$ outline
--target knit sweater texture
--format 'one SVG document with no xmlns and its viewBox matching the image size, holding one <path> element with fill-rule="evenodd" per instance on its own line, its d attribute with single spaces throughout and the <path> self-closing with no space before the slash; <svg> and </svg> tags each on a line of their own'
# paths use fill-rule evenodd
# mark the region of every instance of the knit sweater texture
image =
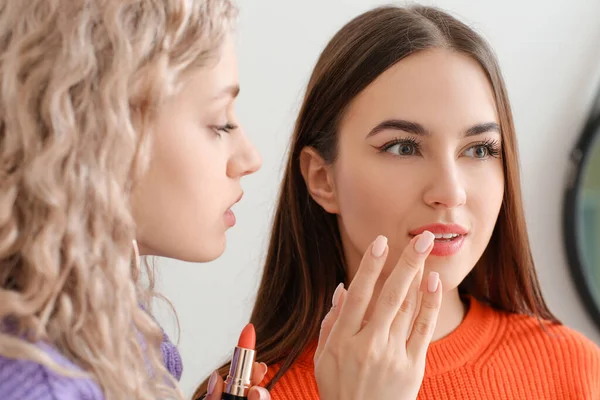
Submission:
<svg viewBox="0 0 600 400">
<path fill-rule="evenodd" d="M 98 384 L 90 378 L 77 378 L 64 376 L 45 366 L 38 363 L 26 360 L 6 358 L 0 355 L 0 400 L 106 400 Z M 161 350 L 165 365 L 171 374 L 179 381 L 182 373 L 182 363 L 180 355 L 176 347 L 171 343 L 166 334 L 164 334 Z M 42 350 L 61 366 L 79 372 L 82 370 L 65 357 L 55 348 L 45 343 L 39 343 L 38 347 Z"/>
<path fill-rule="evenodd" d="M 417 400 L 503 400 L 508 399 L 531 400 L 600 400 L 600 350 L 598 346 L 580 334 L 564 326 L 539 321 L 535 318 L 498 311 L 471 298 L 468 311 L 460 326 L 448 336 L 430 344 L 427 356 L 425 375 Z M 319 400 L 318 391 L 315 379 L 313 358 L 317 345 L 314 341 L 275 385 L 271 392 L 272 400 L 289 400 L 294 399 Z M 268 374 L 262 384 L 267 384 L 279 369 L 279 365 L 270 365 Z"/>
</svg>

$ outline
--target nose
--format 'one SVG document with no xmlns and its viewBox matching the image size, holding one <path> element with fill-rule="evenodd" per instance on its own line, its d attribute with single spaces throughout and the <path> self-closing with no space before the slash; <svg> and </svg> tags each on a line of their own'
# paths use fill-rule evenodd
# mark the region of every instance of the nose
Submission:
<svg viewBox="0 0 600 400">
<path fill-rule="evenodd" d="M 466 191 L 460 179 L 460 172 L 454 160 L 448 162 L 440 163 L 433 167 L 428 177 L 429 181 L 424 193 L 424 200 L 427 205 L 434 208 L 444 208 L 451 209 L 465 204 L 466 200 Z"/>
<path fill-rule="evenodd" d="M 243 131 L 240 131 L 237 136 L 237 144 L 233 155 L 230 159 L 228 164 L 227 171 L 228 176 L 232 178 L 239 178 L 253 173 L 259 170 L 262 164 L 262 159 L 258 151 Z"/>
</svg>

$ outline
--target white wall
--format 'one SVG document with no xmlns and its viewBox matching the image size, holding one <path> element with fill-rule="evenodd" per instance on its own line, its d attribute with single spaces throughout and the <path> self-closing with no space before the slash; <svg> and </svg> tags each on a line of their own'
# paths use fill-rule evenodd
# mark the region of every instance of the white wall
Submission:
<svg viewBox="0 0 600 400">
<path fill-rule="evenodd" d="M 235 208 L 239 223 L 229 234 L 228 250 L 222 258 L 210 264 L 198 265 L 166 260 L 159 260 L 162 291 L 175 303 L 181 324 L 181 349 L 185 365 L 182 384 L 188 394 L 220 362 L 228 357 L 249 314 L 257 285 L 280 174 L 297 108 L 312 67 L 326 42 L 349 19 L 382 2 L 365 0 L 302 0 L 253 0 L 240 3 L 239 58 L 242 92 L 238 105 L 239 116 L 264 158 L 264 166 L 259 173 L 245 180 L 245 199 Z M 516 121 L 522 164 L 522 178 L 527 219 L 535 258 L 543 288 L 551 309 L 566 323 L 600 343 L 600 330 L 596 329 L 584 312 L 569 275 L 562 242 L 561 209 L 568 154 L 578 135 L 600 78 L 600 1 L 549 0 L 505 1 L 440 0 L 431 2 L 454 13 L 484 34 L 496 50 L 506 79 Z M 158 315 L 169 333 L 174 332 L 174 322 L 162 308 Z"/>
</svg>

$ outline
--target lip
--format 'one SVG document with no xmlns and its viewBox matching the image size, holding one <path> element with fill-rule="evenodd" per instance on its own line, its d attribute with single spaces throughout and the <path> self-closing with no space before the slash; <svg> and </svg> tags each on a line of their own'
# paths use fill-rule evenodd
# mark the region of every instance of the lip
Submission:
<svg viewBox="0 0 600 400">
<path fill-rule="evenodd" d="M 451 239 L 435 240 L 430 255 L 435 256 L 446 257 L 455 255 L 461 249 L 468 231 L 465 227 L 457 224 L 449 224 L 436 223 L 432 224 L 426 225 L 411 231 L 408 233 L 413 237 L 427 230 L 434 234 L 443 234 L 454 233 L 460 235 Z"/>
<path fill-rule="evenodd" d="M 462 226 L 457 224 L 452 224 L 435 223 L 422 226 L 409 232 L 410 236 L 415 236 L 420 234 L 427 230 L 428 231 L 434 234 L 439 234 L 454 233 L 465 236 L 469 230 Z"/>
<path fill-rule="evenodd" d="M 229 227 L 233 227 L 236 223 L 236 219 L 235 215 L 231 209 L 231 208 L 241 200 L 244 194 L 243 192 L 242 192 L 234 203 L 226 210 L 224 214 L 224 218 L 226 223 Z"/>
<path fill-rule="evenodd" d="M 244 192 L 241 192 L 241 193 L 238 198 L 235 202 L 234 204 L 236 204 L 241 201 L 242 197 L 243 199 Z"/>
<path fill-rule="evenodd" d="M 240 202 L 243 197 L 244 193 L 245 192 L 241 192 L 241 193 L 237 199 L 228 207 L 228 210 L 232 210 L 230 209 L 236 204 Z"/>
</svg>

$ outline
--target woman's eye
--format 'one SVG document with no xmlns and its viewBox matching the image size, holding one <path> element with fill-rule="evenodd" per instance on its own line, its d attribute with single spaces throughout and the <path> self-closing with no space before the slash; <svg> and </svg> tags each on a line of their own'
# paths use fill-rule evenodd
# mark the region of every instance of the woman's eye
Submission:
<svg viewBox="0 0 600 400">
<path fill-rule="evenodd" d="M 468 148 L 463 154 L 468 157 L 471 157 L 477 159 L 488 159 L 489 157 L 493 157 L 497 158 L 501 155 L 501 150 L 500 143 L 495 140 L 490 141 L 486 141 L 481 143 L 475 144 Z"/>
<path fill-rule="evenodd" d="M 411 138 L 412 139 L 398 139 L 387 143 L 380 147 L 380 151 L 390 153 L 395 155 L 404 157 L 409 156 L 417 155 L 420 151 L 419 143 Z"/>
<path fill-rule="evenodd" d="M 221 132 L 228 133 L 229 133 L 237 128 L 238 127 L 232 124 L 228 123 L 227 124 L 220 126 L 216 126 L 215 129 Z"/>
<path fill-rule="evenodd" d="M 230 123 L 226 123 L 228 124 L 220 125 L 215 125 L 211 127 L 216 134 L 220 136 L 223 133 L 229 134 L 230 133 L 234 130 L 238 128 L 237 126 Z"/>
<path fill-rule="evenodd" d="M 465 151 L 465 155 L 469 156 L 470 157 L 482 159 L 480 158 L 486 158 L 489 154 L 489 149 L 484 145 L 476 145 L 478 146 L 473 146 Z"/>
<path fill-rule="evenodd" d="M 411 144 L 397 144 L 392 146 L 387 150 L 388 152 L 402 156 L 409 156 L 415 154 L 416 152 L 415 146 Z"/>
</svg>

